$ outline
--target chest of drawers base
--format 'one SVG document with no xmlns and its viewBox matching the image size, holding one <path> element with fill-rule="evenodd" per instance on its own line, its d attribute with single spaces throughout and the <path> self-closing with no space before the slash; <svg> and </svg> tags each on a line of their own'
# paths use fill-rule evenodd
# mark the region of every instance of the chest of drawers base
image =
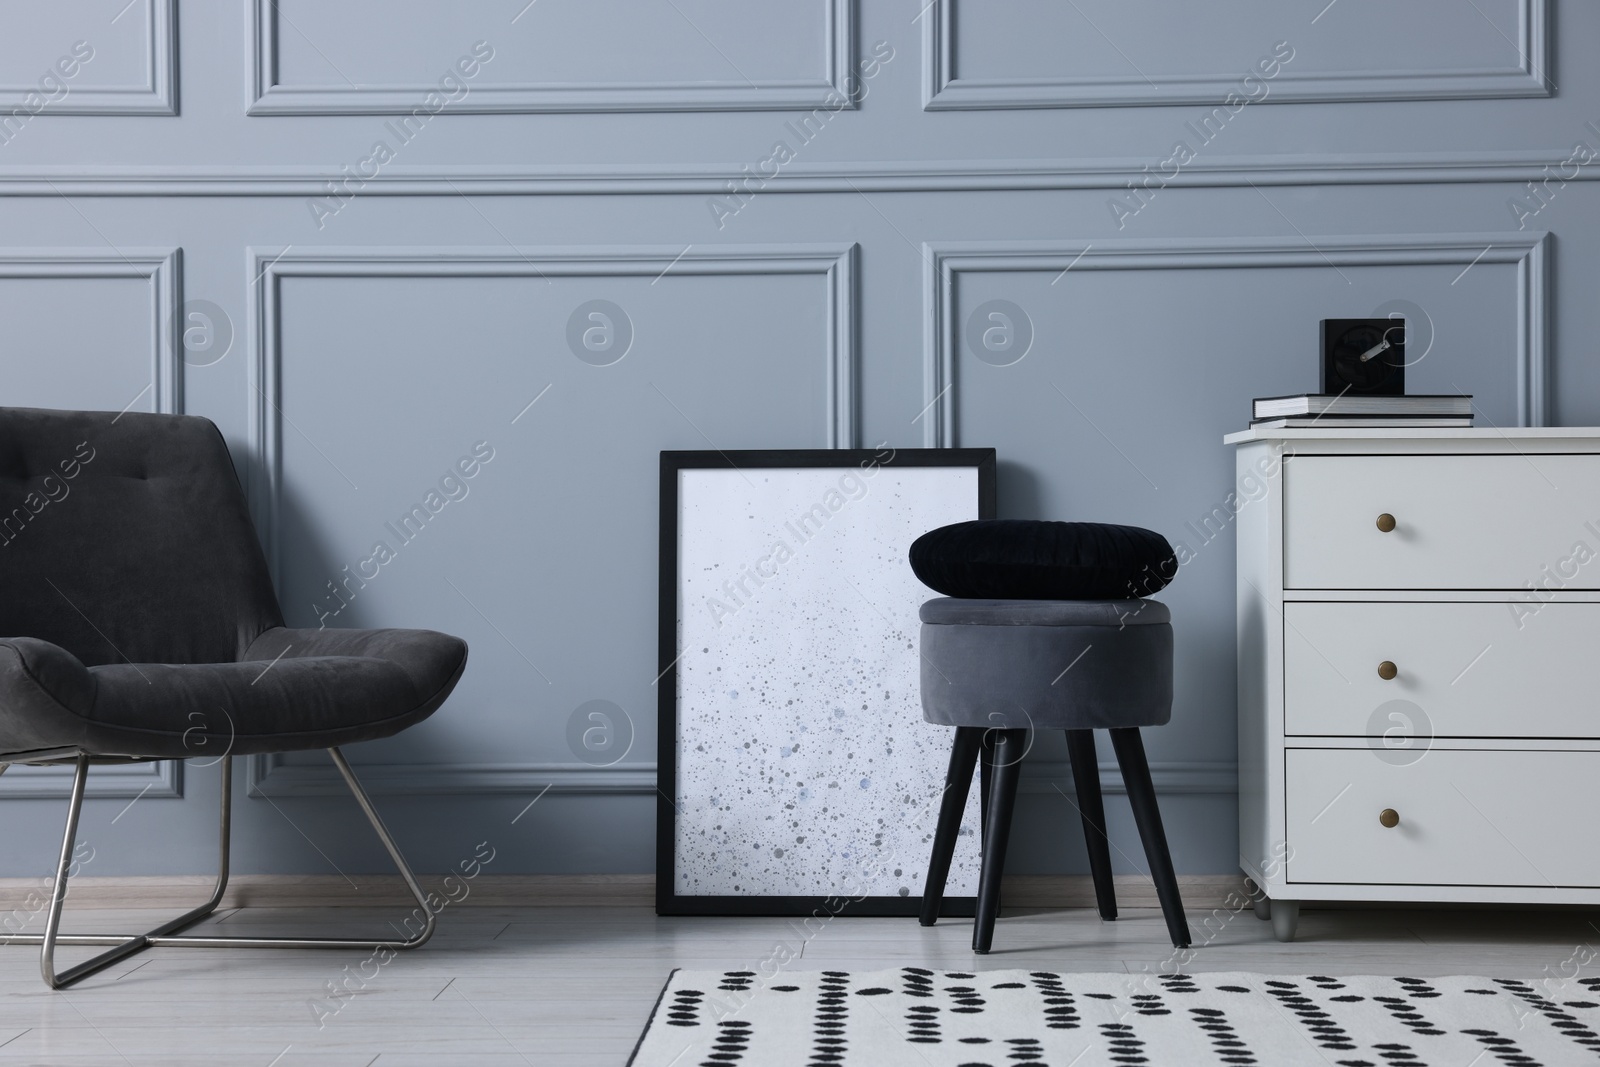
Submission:
<svg viewBox="0 0 1600 1067">
<path fill-rule="evenodd" d="M 1600 805 L 1600 430 L 1566 429 L 1247 431 L 1225 439 L 1236 448 L 1236 486 L 1227 508 L 1236 515 L 1240 866 L 1269 900 L 1279 938 L 1291 939 L 1301 901 L 1393 901 L 1520 904 L 1600 904 L 1600 850 L 1578 836 Z"/>
</svg>

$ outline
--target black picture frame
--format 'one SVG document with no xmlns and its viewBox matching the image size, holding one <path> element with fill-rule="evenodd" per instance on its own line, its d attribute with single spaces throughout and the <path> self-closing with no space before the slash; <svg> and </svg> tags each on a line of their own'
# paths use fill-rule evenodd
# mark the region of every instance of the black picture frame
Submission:
<svg viewBox="0 0 1600 1067">
<path fill-rule="evenodd" d="M 915 916 L 918 912 L 921 896 L 861 896 L 841 905 L 841 897 L 682 895 L 676 893 L 676 807 L 673 799 L 677 781 L 678 700 L 676 667 L 678 647 L 679 472 L 698 469 L 731 470 L 767 468 L 848 468 L 875 461 L 885 468 L 954 467 L 976 469 L 978 477 L 977 519 L 995 518 L 997 498 L 995 449 L 989 448 L 915 448 L 885 449 L 824 449 L 660 452 L 660 550 L 658 641 L 658 773 L 656 855 L 656 911 L 662 915 L 795 916 L 806 915 Z M 971 918 L 975 909 L 975 897 L 946 896 L 940 915 Z"/>
</svg>

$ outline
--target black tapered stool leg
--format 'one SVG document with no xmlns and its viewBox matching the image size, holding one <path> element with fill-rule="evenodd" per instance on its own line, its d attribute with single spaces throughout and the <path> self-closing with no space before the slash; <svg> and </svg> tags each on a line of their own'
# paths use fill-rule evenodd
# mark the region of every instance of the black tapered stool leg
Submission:
<svg viewBox="0 0 1600 1067">
<path fill-rule="evenodd" d="M 1019 729 L 993 730 L 994 750 L 989 779 L 984 784 L 990 800 L 986 821 L 987 841 L 983 852 L 973 938 L 973 951 L 980 954 L 989 952 L 1000 903 L 1000 888 L 1022 759 L 1026 746 L 1026 731 Z"/>
<path fill-rule="evenodd" d="M 973 727 L 957 727 L 943 791 L 940 811 L 921 904 L 920 923 L 924 926 L 933 926 L 938 917 L 946 886 L 947 879 L 984 733 L 984 729 Z"/>
<path fill-rule="evenodd" d="M 1175 947 L 1189 947 L 1191 939 L 1163 827 L 1140 733 L 1136 727 L 1109 730 L 1126 787 L 1133 813 L 1144 847 L 1159 901 Z"/>
<path fill-rule="evenodd" d="M 996 727 L 983 728 L 979 760 L 981 783 L 979 791 L 980 806 L 979 829 L 980 855 L 986 855 L 988 850 L 989 830 L 990 823 L 989 815 L 994 777 L 995 747 L 1002 728 Z M 995 907 L 997 915 L 1002 902 L 997 900 Z"/>
<path fill-rule="evenodd" d="M 1116 920 L 1117 912 L 1109 846 L 1093 730 L 1066 730 L 1066 735 L 1069 755 L 1099 913 L 1103 920 Z"/>
<path fill-rule="evenodd" d="M 980 791 L 980 852 L 986 854 L 988 845 L 989 817 L 991 798 L 991 785 L 993 780 L 994 750 L 1000 731 L 996 728 L 983 728 L 981 732 L 981 742 L 979 761 L 981 778 Z"/>
</svg>

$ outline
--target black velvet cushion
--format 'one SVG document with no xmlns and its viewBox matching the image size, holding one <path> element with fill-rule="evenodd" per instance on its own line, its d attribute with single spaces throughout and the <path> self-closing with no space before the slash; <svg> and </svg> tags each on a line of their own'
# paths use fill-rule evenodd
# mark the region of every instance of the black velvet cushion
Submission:
<svg viewBox="0 0 1600 1067">
<path fill-rule="evenodd" d="M 1162 535 L 1140 527 L 1095 523 L 1028 520 L 977 520 L 942 527 L 917 538 L 909 552 L 913 571 L 924 584 L 948 597 L 1013 600 L 1093 600 L 1134 599 L 1150 596 L 1166 586 L 1176 574 L 1178 563 L 1172 547 Z"/>
<path fill-rule="evenodd" d="M 468 650 L 459 638 L 424 630 L 287 630 L 226 444 L 209 420 L 185 416 L 0 408 L 0 757 L 73 747 L 92 755 L 185 758 L 322 748 L 387 736 L 425 718 L 443 703 L 463 671 Z"/>
</svg>

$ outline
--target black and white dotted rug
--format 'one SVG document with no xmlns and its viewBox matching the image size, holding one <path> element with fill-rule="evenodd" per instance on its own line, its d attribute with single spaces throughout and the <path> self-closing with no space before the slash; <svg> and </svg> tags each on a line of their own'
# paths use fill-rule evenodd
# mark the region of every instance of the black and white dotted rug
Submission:
<svg viewBox="0 0 1600 1067">
<path fill-rule="evenodd" d="M 909 968 L 872 972 L 780 972 L 765 981 L 751 971 L 672 972 L 629 1067 L 899 1067 L 1077 1067 L 1204 1064 L 1341 1067 L 1551 1067 L 1600 1061 L 1600 978 L 1567 982 L 1457 977 L 1446 978 L 1285 976 L 1243 973 L 1186 975 L 1068 974 L 1018 970 L 965 972 Z"/>
</svg>

